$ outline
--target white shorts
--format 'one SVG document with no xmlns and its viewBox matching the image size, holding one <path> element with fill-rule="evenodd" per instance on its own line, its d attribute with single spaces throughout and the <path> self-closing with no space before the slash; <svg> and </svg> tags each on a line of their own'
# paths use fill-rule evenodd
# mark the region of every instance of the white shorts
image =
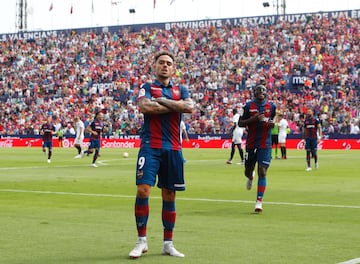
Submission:
<svg viewBox="0 0 360 264">
<path fill-rule="evenodd" d="M 286 143 L 287 134 L 285 133 L 279 133 L 278 138 L 278 142 L 281 143 Z"/>
<path fill-rule="evenodd" d="M 234 132 L 233 133 L 232 142 L 236 144 L 240 144 L 242 143 L 243 129 L 241 128 L 235 128 Z"/>
<path fill-rule="evenodd" d="M 81 137 L 79 138 L 75 138 L 74 143 L 76 145 L 80 145 L 81 146 L 83 142 L 84 138 L 85 137 Z"/>
</svg>

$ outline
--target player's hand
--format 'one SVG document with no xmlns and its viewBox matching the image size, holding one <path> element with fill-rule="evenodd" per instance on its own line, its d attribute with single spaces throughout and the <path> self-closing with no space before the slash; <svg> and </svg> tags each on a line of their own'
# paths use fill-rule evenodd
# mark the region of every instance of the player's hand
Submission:
<svg viewBox="0 0 360 264">
<path fill-rule="evenodd" d="M 255 115 L 258 121 L 264 121 L 265 117 L 264 113 L 258 113 Z"/>
<path fill-rule="evenodd" d="M 268 120 L 267 126 L 272 129 L 273 127 L 274 129 L 275 124 L 273 120 L 269 119 L 271 120 Z"/>
<path fill-rule="evenodd" d="M 265 118 L 264 113 L 259 113 L 255 114 L 255 115 L 251 117 L 251 122 L 255 122 L 264 121 Z"/>
</svg>

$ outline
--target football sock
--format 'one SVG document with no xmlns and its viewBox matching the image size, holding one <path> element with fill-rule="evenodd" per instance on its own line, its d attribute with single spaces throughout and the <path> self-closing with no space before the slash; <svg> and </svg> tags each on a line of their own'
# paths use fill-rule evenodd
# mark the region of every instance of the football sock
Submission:
<svg viewBox="0 0 360 264">
<path fill-rule="evenodd" d="M 281 146 L 281 156 L 284 157 L 286 156 L 286 148 L 283 146 Z"/>
<path fill-rule="evenodd" d="M 266 186 L 266 177 L 260 177 L 258 178 L 257 195 L 257 200 L 263 201 L 262 200 L 265 192 Z"/>
<path fill-rule="evenodd" d="M 99 155 L 99 150 L 97 149 L 96 148 L 95 153 L 93 157 L 93 162 L 91 163 L 95 163 Z"/>
<path fill-rule="evenodd" d="M 316 149 L 315 151 L 314 149 L 312 153 L 315 163 L 317 163 L 318 158 L 317 153 Z"/>
<path fill-rule="evenodd" d="M 230 158 L 229 160 L 232 160 L 235 152 L 235 145 L 233 142 L 232 144 Z"/>
<path fill-rule="evenodd" d="M 171 241 L 173 236 L 173 231 L 175 224 L 176 219 L 176 215 L 175 202 L 173 201 L 163 201 L 162 212 L 162 219 L 164 230 L 164 241 Z"/>
<path fill-rule="evenodd" d="M 147 223 L 149 215 L 149 206 L 148 201 L 149 203 L 149 197 L 143 198 L 136 197 L 135 204 L 135 217 L 138 234 L 138 237 L 146 237 L 146 231 Z"/>
<path fill-rule="evenodd" d="M 79 155 L 80 153 L 81 155 L 81 147 L 79 146 L 74 147 L 77 149 Z"/>
<path fill-rule="evenodd" d="M 242 148 L 239 148 L 240 158 L 241 156 L 241 161 L 245 160 L 244 159 L 244 152 Z"/>
<path fill-rule="evenodd" d="M 307 166 L 310 167 L 311 167 L 310 162 L 310 156 L 311 158 L 310 154 L 311 156 L 310 151 L 306 151 L 306 156 Z"/>
</svg>

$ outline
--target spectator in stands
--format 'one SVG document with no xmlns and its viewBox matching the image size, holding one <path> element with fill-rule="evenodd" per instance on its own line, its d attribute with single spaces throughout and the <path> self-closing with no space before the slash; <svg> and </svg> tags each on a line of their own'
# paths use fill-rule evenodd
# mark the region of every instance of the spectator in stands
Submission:
<svg viewBox="0 0 360 264">
<path fill-rule="evenodd" d="M 191 94 L 204 95 L 198 102 L 202 106 L 194 116 L 194 127 L 189 127 L 189 132 L 204 133 L 229 133 L 225 112 L 250 99 L 249 91 L 264 76 L 269 92 L 269 100 L 274 101 L 285 116 L 291 111 L 295 114 L 304 114 L 309 106 L 319 108 L 315 114 L 327 113 L 329 118 L 336 118 L 335 128 L 343 122 L 342 105 L 347 104 L 345 113 L 355 119 L 359 119 L 359 94 L 360 50 L 358 38 L 359 30 L 359 20 L 346 17 L 330 18 L 318 18 L 314 16 L 306 22 L 300 20 L 296 22 L 277 21 L 277 23 L 265 26 L 229 26 L 221 28 L 186 29 L 174 28 L 167 30 L 147 27 L 138 32 L 133 32 L 123 29 L 115 33 L 92 33 L 70 34 L 66 32 L 44 39 L 40 38 L 33 41 L 21 40 L 8 40 L 1 42 L 0 60 L 2 64 L 0 84 L 0 123 L 4 124 L 3 134 L 20 134 L 37 133 L 41 124 L 45 121 L 48 109 L 53 109 L 55 115 L 59 116 L 63 125 L 71 122 L 75 115 L 83 115 L 94 114 L 96 106 L 110 105 L 112 126 L 114 132 L 121 112 L 125 109 L 129 112 L 124 118 L 128 120 L 126 133 L 133 133 L 138 126 L 136 119 L 132 119 L 131 110 L 126 102 L 131 101 L 136 110 L 135 98 L 142 83 L 151 81 L 151 70 L 148 65 L 153 47 L 167 46 L 177 54 L 181 61 L 175 75 L 174 81 L 189 87 Z M 288 89 L 293 72 L 306 76 L 308 89 L 297 93 Z M 24 113 L 31 113 L 25 118 L 28 125 L 23 123 Z M 270 36 L 265 44 L 263 36 Z M 287 118 L 289 123 L 299 121 Z M 168 39 L 162 38 L 163 34 L 169 35 Z M 300 131 L 299 126 L 292 131 Z M 343 129 L 344 134 L 350 132 Z"/>
</svg>

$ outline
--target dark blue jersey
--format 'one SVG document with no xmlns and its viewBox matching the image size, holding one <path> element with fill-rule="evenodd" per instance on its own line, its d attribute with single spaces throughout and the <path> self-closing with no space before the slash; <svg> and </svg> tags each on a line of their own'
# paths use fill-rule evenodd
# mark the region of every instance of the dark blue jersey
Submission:
<svg viewBox="0 0 360 264">
<path fill-rule="evenodd" d="M 180 132 L 181 113 L 174 112 L 164 113 L 166 114 L 152 115 L 144 114 L 144 122 L 141 135 L 141 145 L 148 144 L 153 148 L 168 150 L 181 150 Z M 173 100 L 183 100 L 189 98 L 189 92 L 184 86 L 175 86 L 171 81 L 167 87 L 163 86 L 159 81 L 156 80 L 152 83 L 146 83 L 141 87 L 138 99 L 145 97 L 150 99 L 154 98 L 163 97 Z"/>
</svg>

